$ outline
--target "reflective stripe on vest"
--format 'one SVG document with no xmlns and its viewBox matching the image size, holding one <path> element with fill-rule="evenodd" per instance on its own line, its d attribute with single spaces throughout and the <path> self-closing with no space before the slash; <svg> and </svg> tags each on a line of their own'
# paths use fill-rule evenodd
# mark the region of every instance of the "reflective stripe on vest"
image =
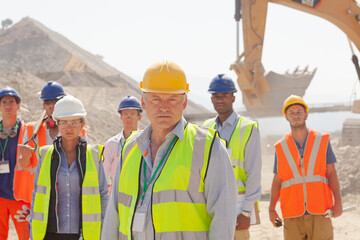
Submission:
<svg viewBox="0 0 360 240">
<path fill-rule="evenodd" d="M 93 147 L 87 145 L 86 158 L 86 169 L 82 187 L 82 194 L 81 198 L 82 202 L 82 231 L 84 239 L 100 239 L 101 227 L 101 203 L 99 189 L 98 172 L 100 159 L 103 149 L 102 145 L 97 145 Z M 37 239 L 41 240 L 45 237 L 48 220 L 48 212 L 50 200 L 51 178 L 50 174 L 51 172 L 51 160 L 54 149 L 54 146 L 47 146 L 39 149 L 39 154 L 43 160 L 40 171 L 35 194 L 32 219 L 32 233 L 33 239 Z"/>
<path fill-rule="evenodd" d="M 278 174 L 282 182 L 280 192 L 280 199 L 283 218 L 295 217 L 303 215 L 306 210 L 312 214 L 324 214 L 326 210 L 333 206 L 332 192 L 329 186 L 326 171 L 326 154 L 329 138 L 329 134 L 323 133 L 310 129 L 305 148 L 303 160 L 301 159 L 294 141 L 290 133 L 285 135 L 275 146 L 278 160 Z"/>
<path fill-rule="evenodd" d="M 212 145 L 215 138 L 215 132 L 211 129 L 203 129 L 189 123 L 185 129 L 183 142 L 177 140 L 167 159 L 159 176 L 155 181 L 153 188 L 152 199 L 152 213 L 154 230 L 156 239 L 182 239 L 187 235 L 186 239 L 208 239 L 208 232 L 211 222 L 211 218 L 207 212 L 204 191 L 205 187 L 204 182 Z M 142 155 L 135 141 L 129 145 L 125 145 L 124 158 L 125 159 L 120 177 L 118 198 L 119 202 L 119 217 L 120 221 L 119 232 L 120 239 L 131 239 L 131 229 L 134 213 L 138 198 L 139 178 L 139 172 L 141 168 Z"/>
<path fill-rule="evenodd" d="M 248 119 L 241 116 L 240 117 L 232 134 L 228 145 L 227 146 L 232 164 L 235 177 L 237 181 L 238 193 L 245 194 L 247 176 L 244 168 L 245 152 L 245 148 L 248 141 L 250 137 L 253 127 L 259 128 L 256 122 L 248 120 Z M 209 126 L 209 128 L 215 129 L 216 127 L 215 118 L 205 121 L 204 126 Z"/>
</svg>

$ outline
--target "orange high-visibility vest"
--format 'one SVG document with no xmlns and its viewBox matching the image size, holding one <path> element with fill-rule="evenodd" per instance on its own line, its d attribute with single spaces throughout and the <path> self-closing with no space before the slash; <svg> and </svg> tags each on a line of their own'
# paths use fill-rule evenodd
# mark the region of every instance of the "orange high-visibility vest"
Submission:
<svg viewBox="0 0 360 240">
<path fill-rule="evenodd" d="M 305 147 L 303 159 L 301 159 L 295 143 L 290 133 L 286 134 L 280 141 L 275 144 L 275 147 L 278 160 L 277 164 L 278 174 L 282 182 L 280 192 L 280 202 L 283 218 L 297 217 L 303 215 L 306 210 L 311 214 L 323 214 L 333 206 L 333 197 L 332 192 L 328 184 L 328 180 L 326 172 L 326 155 L 329 138 L 329 133 L 323 133 L 310 129 Z"/>
<path fill-rule="evenodd" d="M 14 173 L 13 188 L 14 198 L 17 200 L 22 200 L 28 203 L 31 203 L 32 193 L 34 186 L 33 181 L 34 183 L 35 172 L 29 171 L 30 168 L 24 169 L 23 169 L 17 161 L 16 164 Z M 26 124 L 22 121 L 18 139 L 18 144 L 22 144 L 23 135 L 26 127 Z M 17 152 L 16 159 L 18 159 L 19 150 L 17 147 Z"/>
</svg>

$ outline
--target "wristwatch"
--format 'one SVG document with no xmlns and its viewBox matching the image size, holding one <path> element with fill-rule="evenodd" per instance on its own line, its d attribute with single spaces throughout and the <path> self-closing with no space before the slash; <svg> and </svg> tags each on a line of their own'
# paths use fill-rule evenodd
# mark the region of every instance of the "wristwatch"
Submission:
<svg viewBox="0 0 360 240">
<path fill-rule="evenodd" d="M 250 218 L 251 214 L 251 212 L 247 211 L 242 211 L 242 213 L 241 214 L 248 218 Z"/>
</svg>

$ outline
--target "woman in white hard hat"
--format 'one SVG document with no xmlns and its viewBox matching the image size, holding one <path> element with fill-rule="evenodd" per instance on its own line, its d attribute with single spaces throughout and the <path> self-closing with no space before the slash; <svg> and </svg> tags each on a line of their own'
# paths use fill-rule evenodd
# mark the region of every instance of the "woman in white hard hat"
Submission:
<svg viewBox="0 0 360 240">
<path fill-rule="evenodd" d="M 107 185 L 102 160 L 102 155 L 103 147 L 99 145 L 89 146 L 83 137 L 80 137 L 80 131 L 84 125 L 86 113 L 85 109 L 80 100 L 72 96 L 66 96 L 55 104 L 53 116 L 57 122 L 61 136 L 54 140 L 53 145 L 40 148 L 39 153 L 39 161 L 36 172 L 35 179 L 35 188 L 33 194 L 33 200 L 31 214 L 31 231 L 32 239 L 100 239 L 101 227 L 107 204 Z"/>
</svg>

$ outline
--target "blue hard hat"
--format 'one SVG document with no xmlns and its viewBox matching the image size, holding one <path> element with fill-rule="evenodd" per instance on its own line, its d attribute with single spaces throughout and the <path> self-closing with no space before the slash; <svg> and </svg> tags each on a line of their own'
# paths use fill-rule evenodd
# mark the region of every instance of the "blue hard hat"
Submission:
<svg viewBox="0 0 360 240">
<path fill-rule="evenodd" d="M 11 96 L 15 97 L 17 105 L 18 104 L 21 102 L 21 99 L 17 91 L 14 89 L 8 86 L 7 86 L 5 87 L 4 88 L 0 90 L 0 100 L 3 97 L 7 96 Z"/>
<path fill-rule="evenodd" d="M 230 77 L 224 74 L 218 74 L 216 77 L 211 80 L 208 91 L 209 93 L 226 92 L 237 92 L 237 90 L 233 81 Z"/>
<path fill-rule="evenodd" d="M 128 95 L 128 96 L 123 98 L 120 102 L 118 109 L 118 111 L 120 114 L 122 110 L 127 109 L 135 109 L 140 111 L 141 112 L 142 112 L 142 108 L 139 100 L 133 96 Z"/>
<path fill-rule="evenodd" d="M 48 81 L 44 86 L 42 89 L 41 94 L 40 100 L 44 101 L 47 100 L 55 99 L 59 99 L 65 96 L 65 93 L 63 88 L 62 85 L 56 82 L 52 81 Z"/>
</svg>

